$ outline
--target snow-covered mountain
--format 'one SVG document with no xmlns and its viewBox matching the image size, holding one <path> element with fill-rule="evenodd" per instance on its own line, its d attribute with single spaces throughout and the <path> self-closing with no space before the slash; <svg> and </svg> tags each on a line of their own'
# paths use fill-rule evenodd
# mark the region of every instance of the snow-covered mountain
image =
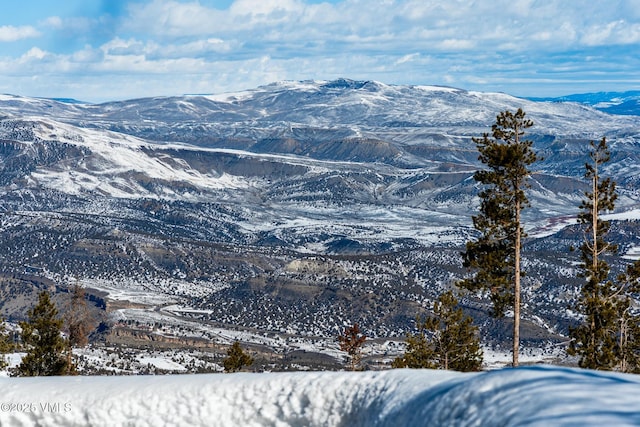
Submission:
<svg viewBox="0 0 640 427">
<path fill-rule="evenodd" d="M 535 200 L 530 216 L 532 227 L 540 227 L 572 213 L 579 196 L 588 140 L 608 136 L 615 157 L 606 171 L 621 185 L 621 210 L 636 206 L 640 160 L 638 117 L 614 116 L 574 103 L 534 102 L 494 93 L 479 93 L 444 87 L 396 86 L 342 79 L 329 82 L 282 82 L 239 93 L 218 95 L 144 99 L 95 105 L 5 96 L 0 99 L 0 111 L 6 115 L 0 126 L 8 161 L 14 154 L 34 168 L 27 174 L 10 170 L 12 162 L 4 161 L 4 180 L 27 178 L 27 187 L 46 188 L 68 195 L 86 197 L 101 194 L 110 198 L 177 200 L 206 202 L 236 200 L 247 208 L 265 214 L 277 209 L 269 218 L 276 222 L 289 215 L 281 210 L 297 210 L 303 202 L 312 202 L 314 210 L 328 211 L 323 215 L 304 213 L 303 218 L 327 216 L 332 223 L 336 215 L 334 205 L 363 204 L 368 208 L 356 210 L 378 221 L 380 212 L 395 208 L 407 210 L 387 218 L 408 216 L 419 222 L 442 225 L 442 214 L 454 216 L 443 221 L 456 228 L 469 224 L 475 190 L 470 175 L 478 167 L 477 154 L 470 138 L 488 131 L 498 111 L 523 108 L 536 124 L 529 136 L 544 159 L 537 167 L 531 197 Z M 250 221 L 249 228 L 261 227 L 265 221 Z M 20 151 L 28 145 L 35 159 Z"/>
<path fill-rule="evenodd" d="M 632 115 L 636 116 L 640 115 L 640 91 L 628 91 L 626 92 L 601 92 L 571 95 L 554 98 L 532 98 L 532 100 L 541 101 L 568 102 L 575 102 L 591 106 L 599 110 L 610 114 L 627 115 Z"/>
<path fill-rule="evenodd" d="M 0 242 L 4 275 L 45 287 L 43 277 L 63 287 L 72 277 L 92 287 L 95 297 L 146 304 L 143 308 L 110 304 L 119 317 L 141 323 L 166 323 L 179 317 L 185 335 L 203 333 L 198 324 L 233 326 L 270 333 L 330 337 L 346 324 L 358 321 L 372 337 L 402 337 L 417 313 L 428 310 L 433 297 L 465 274 L 460 264 L 459 250 L 473 232 L 470 221 L 478 206 L 473 172 L 480 166 L 472 137 L 488 132 L 499 111 L 523 108 L 535 124 L 528 136 L 544 159 L 536 167 L 525 218 L 530 237 L 527 264 L 531 279 L 525 295 L 527 325 L 523 337 L 537 343 L 560 337 L 573 315 L 564 309 L 576 291 L 575 256 L 567 251 L 581 236 L 572 224 L 584 191 L 583 168 L 588 155 L 588 141 L 607 137 L 614 155 L 605 172 L 619 183 L 618 218 L 614 231 L 624 253 L 633 256 L 640 244 L 637 222 L 640 200 L 640 116 L 611 115 L 574 102 L 538 102 L 496 93 L 480 93 L 445 87 L 391 85 L 342 79 L 328 82 L 280 82 L 239 93 L 141 99 L 95 105 L 4 95 L 0 97 Z M 463 302 L 493 340 L 501 341 L 509 328 L 488 318 L 484 301 L 469 297 Z M 23 316 L 25 305 L 6 302 L 2 310 L 13 319 Z M 12 294 L 8 278 L 0 291 Z M 275 341 L 265 340 L 271 348 L 286 348 Z"/>
</svg>

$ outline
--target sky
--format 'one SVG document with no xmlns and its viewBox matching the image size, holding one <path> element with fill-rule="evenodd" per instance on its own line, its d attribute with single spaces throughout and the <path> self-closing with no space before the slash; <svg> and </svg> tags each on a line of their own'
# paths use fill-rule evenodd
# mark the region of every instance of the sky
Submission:
<svg viewBox="0 0 640 427">
<path fill-rule="evenodd" d="M 153 96 L 234 92 L 281 80 L 330 80 L 342 77 L 360 80 L 375 80 L 389 84 L 445 85 L 470 90 L 506 92 L 512 95 L 536 97 L 603 91 L 640 90 L 640 0 L 219 0 L 22 0 L 4 2 L 0 22 L 0 93 L 42 97 L 73 98 L 90 102 L 99 102 Z"/>
</svg>

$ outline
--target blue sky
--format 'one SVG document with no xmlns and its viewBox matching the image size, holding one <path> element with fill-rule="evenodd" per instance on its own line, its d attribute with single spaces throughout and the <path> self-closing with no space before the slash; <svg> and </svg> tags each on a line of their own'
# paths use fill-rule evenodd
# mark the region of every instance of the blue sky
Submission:
<svg viewBox="0 0 640 427">
<path fill-rule="evenodd" d="M 390 84 L 436 84 L 483 91 L 500 91 L 519 96 L 557 96 L 581 92 L 640 90 L 640 0 L 293 0 L 62 0 L 21 0 L 4 3 L 0 21 L 0 92 L 29 96 L 70 97 L 93 102 L 190 93 L 218 93 L 246 89 L 279 80 L 334 79 L 340 77 L 377 80 Z"/>
</svg>

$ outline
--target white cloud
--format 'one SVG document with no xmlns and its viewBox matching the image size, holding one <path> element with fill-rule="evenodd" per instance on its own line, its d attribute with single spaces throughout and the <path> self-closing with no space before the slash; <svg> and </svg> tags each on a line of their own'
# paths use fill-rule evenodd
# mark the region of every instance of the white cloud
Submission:
<svg viewBox="0 0 640 427">
<path fill-rule="evenodd" d="M 398 65 L 410 62 L 414 60 L 415 59 L 420 57 L 420 54 L 418 53 L 411 53 L 413 54 L 408 54 L 403 56 L 396 61 L 395 64 Z"/>
<path fill-rule="evenodd" d="M 444 39 L 439 45 L 440 48 L 444 50 L 466 50 L 473 49 L 476 44 L 473 40 L 449 39 Z"/>
<path fill-rule="evenodd" d="M 22 26 L 18 27 L 7 25 L 3 26 L 0 26 L 0 42 L 10 42 L 17 41 L 23 39 L 40 37 L 41 33 L 32 26 Z"/>
<path fill-rule="evenodd" d="M 0 42 L 41 36 L 42 44 L 31 50 L 12 53 L 6 64 L 0 64 L 0 82 L 7 73 L 29 75 L 58 72 L 74 83 L 61 86 L 63 91 L 81 82 L 95 90 L 116 98 L 160 93 L 210 92 L 243 89 L 276 80 L 345 77 L 382 80 L 389 83 L 448 84 L 471 85 L 473 89 L 513 83 L 532 85 L 534 81 L 577 81 L 576 76 L 597 69 L 600 76 L 608 73 L 628 82 L 633 80 L 631 73 L 640 67 L 640 58 L 633 54 L 640 43 L 640 7 L 637 0 L 616 0 L 613 4 L 590 0 L 502 0 L 469 2 L 465 0 L 345 0 L 334 3 L 309 3 L 305 0 L 236 0 L 224 11 L 197 0 L 139 0 L 122 7 L 123 16 L 52 16 L 31 27 L 0 27 Z M 627 62 L 621 65 L 621 51 Z M 126 78 L 137 83 L 126 84 Z"/>
<path fill-rule="evenodd" d="M 101 46 L 101 50 L 107 55 L 114 56 L 126 56 L 135 55 L 142 56 L 145 52 L 145 47 L 144 43 L 138 40 L 132 38 L 127 40 L 122 39 L 118 37 Z"/>
<path fill-rule="evenodd" d="M 623 20 L 617 21 L 599 25 L 595 25 L 589 28 L 584 34 L 581 41 L 588 46 L 618 45 L 617 44 L 625 45 L 630 44 L 635 44 L 640 42 L 640 23 L 630 24 Z"/>
<path fill-rule="evenodd" d="M 471 2 L 459 0 L 440 1 L 436 0 L 347 0 L 336 3 L 307 4 L 300 0 L 235 0 L 227 10 L 206 7 L 198 2 L 180 2 L 173 0 L 155 0 L 142 4 L 134 4 L 129 7 L 130 14 L 124 27 L 133 34 L 153 36 L 158 43 L 172 44 L 174 38 L 197 37 L 193 44 L 211 38 L 225 40 L 226 46 L 250 46 L 258 51 L 278 50 L 278 54 L 293 56 L 319 52 L 329 55 L 331 49 L 349 50 L 360 51 L 367 50 L 395 52 L 401 57 L 417 47 L 458 50 L 479 49 L 494 50 L 498 48 L 520 50 L 562 47 L 581 41 L 589 45 L 597 44 L 598 36 L 582 33 L 589 28 L 602 29 L 602 23 L 592 21 L 611 15 L 610 7 L 605 8 L 591 1 L 581 0 L 570 3 L 560 0 L 551 0 L 543 4 L 529 0 L 498 0 L 494 2 Z M 636 35 L 633 29 L 618 34 L 619 39 L 634 43 Z M 237 49 L 226 49 L 232 55 Z M 202 43 L 203 49 L 208 49 L 207 43 Z"/>
<path fill-rule="evenodd" d="M 144 51 L 145 57 L 149 60 L 173 59 L 186 58 L 207 58 L 213 56 L 218 59 L 223 59 L 222 55 L 229 53 L 234 49 L 233 45 L 221 39 L 213 38 L 209 38 L 204 40 L 198 40 L 181 44 L 162 45 L 155 43 L 149 43 L 145 46 Z"/>
<path fill-rule="evenodd" d="M 132 38 L 127 40 L 116 38 L 101 46 L 100 49 L 105 55 L 112 56 L 138 56 L 149 62 L 157 61 L 165 59 L 193 59 L 207 57 L 213 54 L 225 54 L 231 51 L 235 47 L 221 39 L 215 38 L 200 39 L 180 44 L 161 44 L 154 41 L 146 42 Z"/>
<path fill-rule="evenodd" d="M 43 25 L 47 26 L 54 29 L 62 29 L 64 24 L 62 18 L 58 16 L 53 16 L 49 17 L 43 21 Z"/>
<path fill-rule="evenodd" d="M 33 59 L 37 60 L 41 60 L 51 55 L 47 52 L 42 50 L 42 49 L 35 47 L 33 47 L 27 52 L 22 56 L 22 59 L 26 61 L 33 60 Z"/>
<path fill-rule="evenodd" d="M 205 7 L 196 2 L 182 3 L 171 0 L 154 0 L 145 4 L 132 4 L 129 8 L 130 13 L 123 23 L 123 29 L 139 33 L 158 36 L 162 38 L 205 35 L 215 33 L 219 28 L 228 26 L 229 16 L 221 11 Z"/>
<path fill-rule="evenodd" d="M 42 29 L 50 29 L 61 33 L 66 37 L 71 37 L 75 35 L 80 35 L 85 36 L 88 34 L 104 31 L 107 24 L 103 17 L 90 18 L 86 17 L 67 17 L 51 16 L 41 22 Z"/>
<path fill-rule="evenodd" d="M 274 17 L 278 20 L 287 15 L 298 15 L 306 8 L 302 2 L 295 0 L 236 0 L 231 6 L 229 10 L 231 15 L 243 17 L 250 16 L 255 19 L 268 19 Z"/>
<path fill-rule="evenodd" d="M 76 63 L 85 64 L 98 63 L 104 59 L 104 53 L 99 49 L 95 49 L 88 45 L 85 45 L 84 49 L 74 52 L 69 58 L 71 62 Z"/>
</svg>

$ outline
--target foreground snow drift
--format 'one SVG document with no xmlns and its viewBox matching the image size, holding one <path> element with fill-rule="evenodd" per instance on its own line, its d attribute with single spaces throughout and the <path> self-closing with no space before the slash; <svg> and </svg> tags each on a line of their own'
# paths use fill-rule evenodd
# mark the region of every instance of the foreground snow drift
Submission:
<svg viewBox="0 0 640 427">
<path fill-rule="evenodd" d="M 640 425 L 640 377 L 554 367 L 527 367 L 472 374 L 422 370 L 401 370 L 355 373 L 329 372 L 299 373 L 183 375 L 175 376 L 26 378 L 0 378 L 0 425 L 28 425 L 103 426 L 124 425 L 147 426 L 174 425 L 207 426 L 318 425 L 409 426 L 574 425 Z"/>
</svg>

